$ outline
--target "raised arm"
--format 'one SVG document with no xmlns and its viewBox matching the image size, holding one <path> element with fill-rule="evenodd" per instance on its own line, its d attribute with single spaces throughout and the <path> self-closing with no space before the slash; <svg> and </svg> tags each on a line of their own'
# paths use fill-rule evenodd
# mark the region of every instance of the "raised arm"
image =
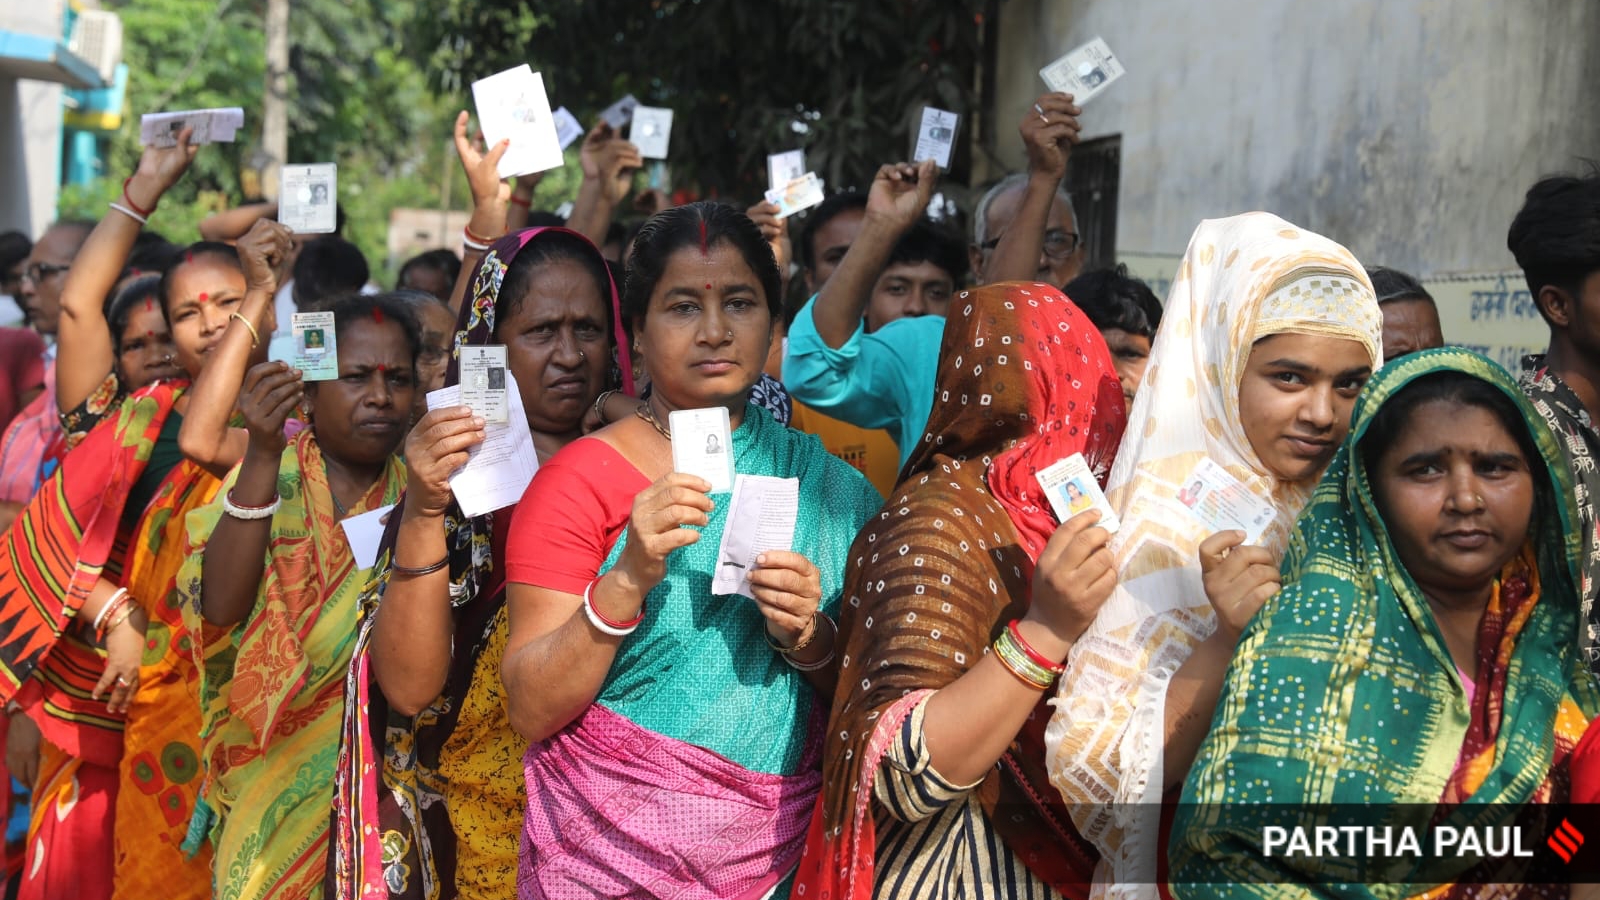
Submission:
<svg viewBox="0 0 1600 900">
<path fill-rule="evenodd" d="M 188 395 L 188 402 L 179 436 L 179 445 L 184 455 L 218 477 L 225 477 L 247 450 L 246 432 L 228 427 L 249 365 L 265 352 L 263 343 L 273 332 L 277 265 L 291 250 L 291 231 L 284 225 L 261 219 L 237 245 L 246 280 L 246 293 Z"/>
<path fill-rule="evenodd" d="M 501 669 L 512 727 L 530 741 L 543 740 L 575 720 L 595 699 L 624 637 L 597 629 L 584 610 L 584 596 L 515 582 L 507 588 L 510 634 Z M 628 527 L 628 541 L 615 566 L 593 582 L 587 594 L 596 614 L 616 623 L 635 622 L 642 614 L 646 595 L 665 577 L 666 557 L 677 548 L 695 543 L 701 536 L 695 526 L 705 526 L 712 503 L 707 494 L 710 484 L 694 476 L 672 472 L 639 493 L 634 501 Z"/>
<path fill-rule="evenodd" d="M 525 227 L 530 216 L 534 190 L 543 177 L 543 172 L 517 176 L 510 198 L 505 223 L 505 228 L 507 233 L 519 230 Z"/>
<path fill-rule="evenodd" d="M 818 335 L 829 348 L 837 349 L 844 345 L 860 326 L 874 288 L 896 243 L 926 210 L 937 182 L 938 168 L 931 160 L 916 165 L 901 163 L 881 166 L 869 191 L 868 204 L 860 233 L 814 302 L 812 316 Z"/>
<path fill-rule="evenodd" d="M 278 214 L 278 204 L 275 200 L 258 203 L 247 204 L 208 216 L 199 223 L 198 230 L 204 240 L 233 244 L 250 231 L 257 221 L 276 218 Z"/>
<path fill-rule="evenodd" d="M 286 443 L 283 425 L 304 397 L 301 374 L 276 361 L 259 364 L 247 373 L 240 405 L 248 427 L 248 446 L 236 480 L 226 496 L 228 502 L 243 510 L 275 510 L 278 503 L 277 486 L 280 463 Z M 273 515 L 251 515 L 247 518 L 231 513 L 221 516 L 207 543 L 204 556 L 210 564 L 203 566 L 201 582 L 201 613 L 209 624 L 228 628 L 245 619 L 252 610 L 262 581 L 272 528 Z"/>
<path fill-rule="evenodd" d="M 142 227 L 144 216 L 153 211 L 166 191 L 183 176 L 199 148 L 188 143 L 192 128 L 179 133 L 178 142 L 173 148 L 145 147 L 136 172 L 124 186 L 124 193 L 93 230 L 72 262 L 62 289 L 56 376 L 56 403 L 63 414 L 81 405 L 113 370 L 116 362 L 115 340 L 104 314 L 104 301 L 117 282 Z"/>
<path fill-rule="evenodd" d="M 597 246 L 603 245 L 617 207 L 631 188 L 634 174 L 644 164 L 636 146 L 613 132 L 609 124 L 601 121 L 587 134 L 581 148 L 582 180 L 567 227 L 586 236 Z"/>
<path fill-rule="evenodd" d="M 460 111 L 454 129 L 454 142 L 471 190 L 474 208 L 463 238 L 463 264 L 449 301 L 451 312 L 457 314 L 488 245 L 506 233 L 511 188 L 498 174 L 498 164 L 510 146 L 508 138 L 487 150 L 467 135 L 468 112 Z"/>
<path fill-rule="evenodd" d="M 1046 93 L 1025 113 L 1019 129 L 1028 157 L 1028 178 L 1017 214 L 1001 235 L 992 257 L 984 268 L 985 284 L 1037 278 L 1050 210 L 1066 170 L 1071 147 L 1078 142 L 1080 127 L 1077 117 L 1081 112 L 1067 93 Z"/>
<path fill-rule="evenodd" d="M 395 567 L 374 618 L 371 666 L 388 704 L 403 715 L 414 716 L 433 701 L 444 688 L 453 654 L 453 620 L 449 590 L 451 573 L 448 565 L 430 572 L 407 572 L 426 569 L 449 555 L 445 517 L 451 497 L 448 477 L 467 462 L 468 450 L 484 441 L 484 419 L 475 416 L 469 407 L 455 407 L 429 411 L 407 437 L 408 484 L 392 560 Z"/>
</svg>

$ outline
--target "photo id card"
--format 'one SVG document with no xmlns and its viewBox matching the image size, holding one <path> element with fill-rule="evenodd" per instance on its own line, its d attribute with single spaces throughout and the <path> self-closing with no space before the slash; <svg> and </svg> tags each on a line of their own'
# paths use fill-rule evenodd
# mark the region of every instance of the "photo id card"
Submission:
<svg viewBox="0 0 1600 900">
<path fill-rule="evenodd" d="M 286 166 L 282 169 L 278 221 L 299 234 L 330 233 L 336 231 L 336 163 Z"/>
<path fill-rule="evenodd" d="M 503 424 L 507 422 L 509 413 L 507 390 L 507 348 L 503 345 L 474 345 L 460 347 L 459 364 L 461 394 L 460 403 L 469 407 L 487 423 Z"/>
<path fill-rule="evenodd" d="M 611 104 L 600 113 L 600 118 L 608 124 L 615 131 L 619 132 L 628 126 L 632 119 L 635 108 L 639 105 L 639 101 L 631 93 Z"/>
<path fill-rule="evenodd" d="M 663 160 L 667 158 L 673 118 L 672 109 L 651 107 L 639 105 L 634 108 L 628 139 L 637 147 L 642 158 Z"/>
<path fill-rule="evenodd" d="M 793 179 L 780 189 L 770 190 L 765 193 L 765 200 L 779 207 L 778 218 L 782 219 L 802 210 L 819 205 L 824 201 L 824 182 L 813 173 L 806 173 L 800 177 Z"/>
<path fill-rule="evenodd" d="M 553 117 L 556 129 L 559 146 L 564 150 L 576 141 L 584 137 L 585 133 L 578 119 L 564 106 L 555 110 Z"/>
<path fill-rule="evenodd" d="M 237 130 L 243 126 L 244 116 L 242 108 L 232 107 L 143 114 L 140 123 L 141 145 L 167 149 L 176 146 L 179 133 L 186 127 L 194 128 L 190 139 L 191 145 L 234 141 Z"/>
<path fill-rule="evenodd" d="M 735 473 L 731 442 L 730 420 L 726 407 L 708 408 L 672 411 L 669 415 L 669 428 L 672 444 L 674 471 L 697 476 L 711 483 L 711 493 L 731 492 Z"/>
<path fill-rule="evenodd" d="M 1237 530 L 1245 532 L 1245 544 L 1256 544 L 1275 517 L 1277 511 L 1270 503 L 1252 493 L 1247 486 L 1211 459 L 1202 459 L 1190 476 L 1183 481 L 1177 495 L 1178 502 L 1182 505 L 1213 534 L 1224 530 Z"/>
<path fill-rule="evenodd" d="M 1075 453 L 1039 471 L 1035 476 L 1060 523 L 1064 523 L 1075 516 L 1092 509 L 1098 510 L 1102 515 L 1096 526 L 1114 534 L 1120 527 L 1120 521 L 1100 487 L 1094 473 L 1082 453 Z"/>
<path fill-rule="evenodd" d="M 921 120 L 915 147 L 911 161 L 915 163 L 931 159 L 942 169 L 949 169 L 956 133 L 960 118 L 956 113 L 925 106 L 922 111 Z"/>
<path fill-rule="evenodd" d="M 317 312 L 295 313 L 292 318 L 292 335 L 295 354 L 294 367 L 302 370 L 304 381 L 319 381 L 336 380 L 339 374 L 334 312 Z"/>
<path fill-rule="evenodd" d="M 768 155 L 769 190 L 780 190 L 794 180 L 806 174 L 804 149 L 798 149 Z"/>
<path fill-rule="evenodd" d="M 1051 91 L 1071 94 L 1076 105 L 1081 106 L 1104 90 L 1113 82 L 1125 74 L 1125 70 L 1103 39 L 1097 37 L 1088 43 L 1075 49 L 1041 69 L 1040 76 Z"/>
<path fill-rule="evenodd" d="M 562 167 L 564 160 L 541 74 L 533 72 L 527 63 L 472 83 L 473 95 L 486 146 L 491 148 L 506 138 L 511 142 L 498 166 L 498 173 L 503 178 Z"/>
</svg>

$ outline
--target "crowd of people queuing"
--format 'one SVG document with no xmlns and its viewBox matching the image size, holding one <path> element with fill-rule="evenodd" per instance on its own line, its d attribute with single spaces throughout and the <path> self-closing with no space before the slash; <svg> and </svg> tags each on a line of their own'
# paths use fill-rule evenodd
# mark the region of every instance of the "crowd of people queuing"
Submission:
<svg viewBox="0 0 1600 900">
<path fill-rule="evenodd" d="M 5 863 L 17 898 L 931 898 L 1273 895 L 1327 876 L 1317 860 L 1271 854 L 1230 804 L 1350 804 L 1509 809 L 1527 823 L 1564 801 L 1599 799 L 1596 591 L 1600 370 L 1600 174 L 1550 177 L 1532 186 L 1507 238 L 1550 330 L 1549 350 L 1514 373 L 1446 341 L 1433 300 L 1415 279 L 1264 211 L 1199 222 L 1164 303 L 1122 268 L 1089 271 L 1064 177 L 1082 112 L 1066 94 L 1044 94 L 1019 126 L 1029 165 L 982 195 L 967 242 L 927 216 L 939 173 L 932 163 L 885 163 L 864 192 L 831 195 L 793 232 L 773 204 L 666 203 L 633 229 L 618 221 L 639 153 L 603 123 L 583 139 L 581 191 L 567 220 L 531 210 L 531 180 L 501 181 L 498 147 L 471 141 L 462 112 L 454 138 L 474 199 L 462 246 L 417 255 L 384 292 L 352 243 L 290 233 L 267 201 L 212 216 L 189 247 L 166 243 L 146 222 L 201 149 L 149 148 L 102 219 L 0 238 L 0 287 L 18 297 L 27 325 L 0 329 L 0 731 L 18 794 Z M 670 412 L 726 408 L 736 472 L 799 481 L 793 544 L 759 556 L 747 597 L 712 589 L 731 498 L 674 466 Z M 450 482 L 487 434 L 482 410 L 428 406 L 427 393 L 462 382 L 461 348 L 500 344 L 540 467 L 518 504 L 468 516 Z M 1189 516 L 1191 472 L 1206 459 L 1272 512 L 1254 539 Z M 266 348 L 303 311 L 332 312 L 338 377 L 312 382 Z M 1114 534 L 1095 508 L 1058 521 L 1036 473 L 1081 453 L 1117 514 Z M 1403 893 L 1466 897 L 1475 883 L 1513 880 L 1493 861 L 1415 873 Z M 374 566 L 358 563 L 340 523 L 392 504 Z M 1503 896 L 1566 896 L 1569 884 L 1502 884 Z"/>
</svg>

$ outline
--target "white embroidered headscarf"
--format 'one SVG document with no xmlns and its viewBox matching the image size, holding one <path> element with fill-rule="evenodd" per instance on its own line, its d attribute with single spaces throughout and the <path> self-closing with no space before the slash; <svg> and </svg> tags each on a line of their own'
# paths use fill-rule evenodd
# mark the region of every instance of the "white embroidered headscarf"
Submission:
<svg viewBox="0 0 1600 900">
<path fill-rule="evenodd" d="M 1120 570 L 1118 588 L 1071 653 L 1045 737 L 1050 780 L 1060 790 L 1077 827 L 1103 853 L 1094 891 L 1097 896 L 1154 896 L 1163 764 L 1165 694 L 1171 677 L 1195 646 L 1215 631 L 1215 617 L 1202 587 L 1197 548 L 1210 533 L 1176 499 L 1185 479 L 1203 457 L 1217 462 L 1279 511 L 1260 543 L 1281 555 L 1295 519 L 1307 501 L 1314 483 L 1288 483 L 1270 473 L 1252 448 L 1240 422 L 1239 386 L 1253 343 L 1279 333 L 1303 333 L 1352 339 L 1368 350 L 1374 370 L 1381 364 L 1382 317 L 1363 267 L 1342 245 L 1260 212 L 1200 223 L 1179 267 L 1109 482 L 1108 495 L 1122 522 L 1110 545 Z"/>
</svg>

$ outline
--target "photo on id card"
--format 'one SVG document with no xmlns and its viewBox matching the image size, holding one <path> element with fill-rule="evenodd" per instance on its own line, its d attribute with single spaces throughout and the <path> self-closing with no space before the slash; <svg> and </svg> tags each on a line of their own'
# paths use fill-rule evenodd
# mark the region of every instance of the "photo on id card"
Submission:
<svg viewBox="0 0 1600 900">
<path fill-rule="evenodd" d="M 470 408 L 487 423 L 503 424 L 508 421 L 509 409 L 506 378 L 507 348 L 503 345 L 473 345 L 460 347 L 459 361 L 461 404 Z"/>
<path fill-rule="evenodd" d="M 1100 511 L 1101 519 L 1095 524 L 1113 534 L 1120 528 L 1120 520 L 1102 491 L 1093 471 L 1081 453 L 1076 453 L 1038 471 L 1036 478 L 1059 522 L 1064 523 L 1075 516 L 1093 509 Z"/>
<path fill-rule="evenodd" d="M 704 479 L 712 485 L 710 493 L 724 493 L 732 490 L 734 477 L 734 463 L 731 445 L 731 430 L 728 410 L 723 407 L 673 411 L 668 415 L 675 472 L 693 475 Z"/>
</svg>

